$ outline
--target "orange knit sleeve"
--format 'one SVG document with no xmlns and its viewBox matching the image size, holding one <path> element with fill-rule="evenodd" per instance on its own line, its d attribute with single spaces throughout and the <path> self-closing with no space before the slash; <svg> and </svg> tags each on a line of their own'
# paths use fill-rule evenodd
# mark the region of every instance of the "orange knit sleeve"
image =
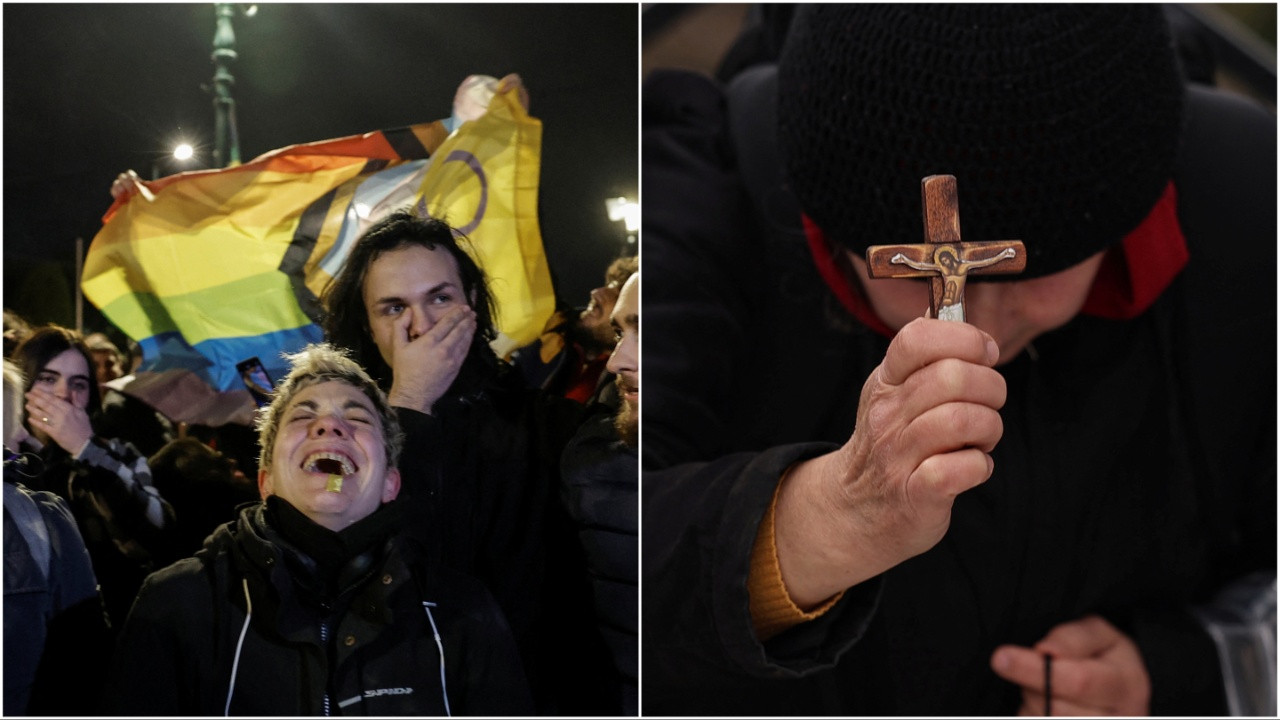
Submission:
<svg viewBox="0 0 1280 720">
<path fill-rule="evenodd" d="M 764 641 L 800 623 L 818 618 L 830 609 L 843 595 L 843 591 L 811 611 L 805 612 L 793 602 L 783 580 L 777 554 L 774 524 L 778 492 L 776 489 L 770 505 L 760 524 L 751 554 L 748 581 L 749 609 L 754 628 L 758 638 Z"/>
</svg>

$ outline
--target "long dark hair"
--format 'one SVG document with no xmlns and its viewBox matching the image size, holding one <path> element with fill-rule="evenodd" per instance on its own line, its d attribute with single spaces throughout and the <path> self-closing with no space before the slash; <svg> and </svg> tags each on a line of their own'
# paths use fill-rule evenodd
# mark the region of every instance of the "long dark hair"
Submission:
<svg viewBox="0 0 1280 720">
<path fill-rule="evenodd" d="M 82 336 L 76 331 L 56 325 L 48 325 L 33 330 L 14 350 L 12 359 L 21 369 L 25 378 L 24 392 L 31 389 L 45 366 L 57 356 L 68 350 L 75 350 L 84 358 L 89 380 L 89 398 L 86 410 L 91 419 L 96 420 L 101 411 L 101 399 L 99 387 L 94 372 L 94 362 Z"/>
<path fill-rule="evenodd" d="M 329 343 L 349 349 L 352 355 L 385 390 L 391 384 L 392 370 L 383 360 L 371 334 L 364 302 L 364 284 L 368 269 L 382 253 L 417 244 L 431 250 L 444 249 L 455 259 L 466 298 L 476 314 L 477 328 L 465 363 L 473 368 L 469 375 L 480 369 L 494 370 L 498 359 L 489 344 L 496 336 L 495 310 L 484 273 L 461 244 L 468 240 L 443 221 L 428 217 L 420 217 L 409 211 L 397 211 L 372 226 L 359 238 L 340 271 L 324 288 L 321 298 L 325 311 L 322 327 Z"/>
</svg>

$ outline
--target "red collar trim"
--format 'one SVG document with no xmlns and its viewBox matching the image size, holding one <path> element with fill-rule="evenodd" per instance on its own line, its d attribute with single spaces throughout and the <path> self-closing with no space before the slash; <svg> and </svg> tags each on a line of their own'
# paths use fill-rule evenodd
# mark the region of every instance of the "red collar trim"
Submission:
<svg viewBox="0 0 1280 720">
<path fill-rule="evenodd" d="M 801 219 L 813 260 L 819 273 L 845 309 L 858 320 L 875 331 L 887 337 L 893 337 L 895 332 L 880 319 L 862 293 L 859 287 L 850 279 L 852 269 L 843 255 L 843 249 L 834 247 L 826 238 L 824 233 L 812 220 L 802 213 Z"/>
<path fill-rule="evenodd" d="M 1148 216 L 1116 246 L 1106 253 L 1081 313 L 1108 319 L 1132 319 L 1147 310 L 1171 283 L 1189 260 L 1186 242 L 1177 217 L 1177 195 L 1174 184 L 1170 182 Z M 889 338 L 895 334 L 875 312 L 856 284 L 852 282 L 841 250 L 833 246 L 814 222 L 802 213 L 801 218 L 811 255 L 819 273 L 844 308 L 866 326 Z"/>
<path fill-rule="evenodd" d="M 1131 319 L 1146 311 L 1167 288 L 1189 260 L 1189 252 L 1177 216 L 1177 194 L 1174 184 L 1170 181 L 1161 197 L 1143 222 L 1126 236 L 1121 245 L 1106 254 L 1081 312 L 1106 319 Z"/>
</svg>

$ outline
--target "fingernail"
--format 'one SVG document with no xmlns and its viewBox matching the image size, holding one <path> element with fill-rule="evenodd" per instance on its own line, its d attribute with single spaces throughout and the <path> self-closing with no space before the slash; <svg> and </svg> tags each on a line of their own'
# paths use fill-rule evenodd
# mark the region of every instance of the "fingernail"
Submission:
<svg viewBox="0 0 1280 720">
<path fill-rule="evenodd" d="M 999 350 L 998 346 L 994 340 L 988 337 L 986 344 L 986 353 L 989 361 L 993 364 L 999 359 Z"/>
</svg>

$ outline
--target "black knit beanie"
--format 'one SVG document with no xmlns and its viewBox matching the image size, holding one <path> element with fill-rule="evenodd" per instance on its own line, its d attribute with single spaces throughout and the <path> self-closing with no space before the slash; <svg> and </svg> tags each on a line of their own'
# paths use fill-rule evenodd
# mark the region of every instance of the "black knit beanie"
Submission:
<svg viewBox="0 0 1280 720">
<path fill-rule="evenodd" d="M 1170 32 L 1158 5 L 820 4 L 799 9 L 779 62 L 779 143 L 786 170 L 804 211 L 832 241 L 861 254 L 868 245 L 922 242 L 920 181 L 930 174 L 956 175 L 963 240 L 1021 239 L 1027 245 L 1028 265 L 1020 280 L 1060 271 L 1119 241 L 1145 218 L 1171 178 L 1180 130 L 1183 89 Z"/>
</svg>

